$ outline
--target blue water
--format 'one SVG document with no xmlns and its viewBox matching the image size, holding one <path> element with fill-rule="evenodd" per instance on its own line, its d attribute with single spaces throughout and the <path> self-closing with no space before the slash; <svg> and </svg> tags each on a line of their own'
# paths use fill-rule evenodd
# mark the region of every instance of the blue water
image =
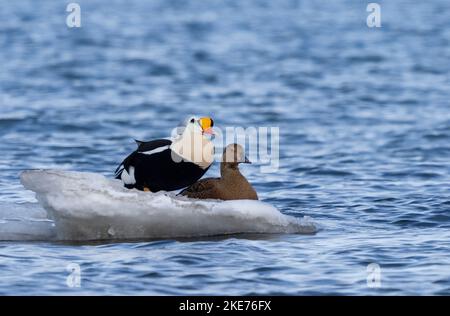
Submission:
<svg viewBox="0 0 450 316">
<path fill-rule="evenodd" d="M 280 126 L 280 169 L 274 174 L 260 174 L 258 163 L 241 169 L 254 185 L 261 199 L 278 207 L 284 214 L 312 217 L 322 228 L 316 235 L 241 235 L 215 238 L 145 241 L 132 243 L 84 244 L 17 240 L 0 242 L 0 294 L 344 294 L 450 294 L 450 26 L 450 3 L 446 1 L 381 1 L 382 28 L 366 27 L 366 1 L 197 1 L 78 1 L 82 10 L 82 28 L 69 29 L 66 25 L 65 1 L 1 1 L 0 13 L 0 235 L 13 226 L 23 227 L 25 236 L 42 213 L 32 193 L 22 188 L 17 175 L 26 168 L 49 168 L 96 172 L 111 176 L 118 162 L 135 147 L 132 140 L 164 137 L 187 114 L 211 115 L 218 126 Z M 78 263 L 81 269 L 81 287 L 70 288 L 66 285 L 67 264 Z M 379 264 L 381 280 L 378 289 L 367 285 L 367 269 L 369 263 Z M 218 175 L 216 165 L 207 174 Z"/>
</svg>

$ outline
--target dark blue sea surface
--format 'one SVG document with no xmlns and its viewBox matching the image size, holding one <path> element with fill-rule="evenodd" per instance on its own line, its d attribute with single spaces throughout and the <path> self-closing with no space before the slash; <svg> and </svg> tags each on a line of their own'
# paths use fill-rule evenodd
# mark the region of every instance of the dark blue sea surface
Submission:
<svg viewBox="0 0 450 316">
<path fill-rule="evenodd" d="M 76 294 L 239 294 L 316 294 L 367 295 L 450 294 L 450 1 L 380 1 L 382 27 L 367 28 L 367 1 L 240 1 L 236 0 L 146 1 L 80 1 L 82 28 L 66 27 L 66 1 L 18 1 L 1 1 L 0 14 L 0 237 L 0 294 Z M 213 116 L 217 126 L 278 126 L 280 130 L 280 168 L 276 173 L 262 174 L 257 163 L 241 168 L 264 201 L 274 205 L 284 213 L 298 217 L 309 216 L 322 228 L 316 235 L 239 235 L 197 239 L 160 240 L 120 243 L 64 243 L 17 238 L 17 229 L 11 238 L 8 229 L 23 227 L 23 237 L 32 235 L 37 223 L 48 223 L 32 192 L 24 190 L 17 177 L 22 170 L 35 168 L 58 169 L 95 172 L 111 177 L 116 166 L 135 146 L 133 139 L 167 137 L 174 126 L 189 113 Z M 66 280 L 70 262 L 81 265 L 81 287 L 68 287 Z M 380 287 L 369 286 L 367 267 L 371 262 L 380 265 Z M 218 175 L 217 164 L 206 175 Z"/>
</svg>

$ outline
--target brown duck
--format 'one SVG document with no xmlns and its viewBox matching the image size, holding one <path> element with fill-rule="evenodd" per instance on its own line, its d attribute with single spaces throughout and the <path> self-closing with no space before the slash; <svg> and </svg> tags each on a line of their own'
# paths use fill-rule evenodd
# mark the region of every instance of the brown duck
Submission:
<svg viewBox="0 0 450 316">
<path fill-rule="evenodd" d="M 258 200 L 257 193 L 248 181 L 240 172 L 238 166 L 241 163 L 251 163 L 245 155 L 242 146 L 237 144 L 230 144 L 224 150 L 220 167 L 221 178 L 206 178 L 198 181 L 180 192 L 180 195 L 186 196 L 190 198 L 205 199 L 235 200 L 242 199 Z"/>
</svg>

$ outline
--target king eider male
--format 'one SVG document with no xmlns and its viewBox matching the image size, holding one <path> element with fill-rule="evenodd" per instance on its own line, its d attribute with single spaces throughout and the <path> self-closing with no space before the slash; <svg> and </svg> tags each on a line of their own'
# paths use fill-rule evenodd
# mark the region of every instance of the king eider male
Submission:
<svg viewBox="0 0 450 316">
<path fill-rule="evenodd" d="M 130 154 L 116 170 L 115 175 L 116 179 L 121 179 L 125 187 L 130 189 L 135 188 L 139 190 L 156 192 L 161 190 L 168 191 L 177 190 L 190 185 L 202 177 L 211 165 L 214 159 L 214 147 L 207 135 L 213 135 L 212 127 L 214 123 L 211 118 L 205 117 L 198 119 L 194 117 L 190 117 L 187 121 L 183 130 L 172 140 L 166 139 L 159 139 L 146 142 L 136 141 L 138 146 L 137 150 Z"/>
</svg>

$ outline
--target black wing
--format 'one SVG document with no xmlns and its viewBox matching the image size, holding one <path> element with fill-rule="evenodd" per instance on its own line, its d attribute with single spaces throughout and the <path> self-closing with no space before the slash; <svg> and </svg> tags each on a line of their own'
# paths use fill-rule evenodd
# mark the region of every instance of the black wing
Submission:
<svg viewBox="0 0 450 316">
<path fill-rule="evenodd" d="M 137 152 L 144 152 L 153 150 L 164 146 L 171 145 L 172 143 L 172 141 L 167 139 L 156 139 L 158 140 L 154 140 L 146 142 L 135 140 L 138 146 Z"/>
<path fill-rule="evenodd" d="M 120 179 L 123 171 L 125 169 L 128 173 L 130 165 L 132 165 L 135 157 L 137 153 L 142 152 L 150 151 L 156 149 L 160 147 L 167 146 L 172 144 L 172 141 L 167 139 L 156 139 L 158 140 L 147 141 L 149 142 L 135 140 L 135 141 L 138 146 L 137 150 L 132 153 L 126 158 L 124 160 L 117 168 L 115 172 L 115 177 L 116 179 Z"/>
</svg>

